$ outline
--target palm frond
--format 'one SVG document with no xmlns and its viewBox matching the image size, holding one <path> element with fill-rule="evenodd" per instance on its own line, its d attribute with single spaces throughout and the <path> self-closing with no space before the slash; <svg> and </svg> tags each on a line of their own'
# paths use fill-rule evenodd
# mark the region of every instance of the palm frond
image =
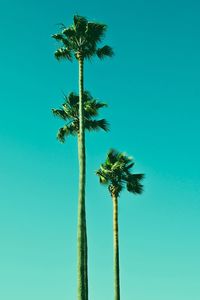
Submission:
<svg viewBox="0 0 200 300">
<path fill-rule="evenodd" d="M 78 105 L 72 105 L 71 107 L 69 103 L 64 103 L 62 106 L 63 109 L 67 116 L 73 120 L 78 119 L 78 113 L 79 115 L 78 109 Z"/>
<path fill-rule="evenodd" d="M 118 155 L 119 153 L 118 151 L 114 149 L 110 149 L 107 155 L 106 163 L 110 164 L 114 164 L 117 160 Z"/>
<path fill-rule="evenodd" d="M 127 163 L 126 168 L 127 173 L 135 164 L 134 162 L 128 164 Z"/>
<path fill-rule="evenodd" d="M 145 178 L 145 174 L 132 174 L 132 177 L 136 179 L 137 180 L 143 180 Z"/>
<path fill-rule="evenodd" d="M 92 100 L 92 97 L 90 92 L 88 91 L 84 91 L 83 94 L 83 102 L 90 101 Z"/>
<path fill-rule="evenodd" d="M 95 54 L 96 56 L 96 45 L 89 45 L 89 47 L 84 47 L 82 51 L 82 53 L 85 59 L 91 59 Z"/>
<path fill-rule="evenodd" d="M 141 182 L 144 178 L 144 174 L 131 174 L 126 178 L 127 186 L 127 190 L 130 192 L 137 194 L 141 194 L 143 190 L 143 184 L 142 186 Z"/>
<path fill-rule="evenodd" d="M 72 92 L 70 93 L 69 94 L 69 95 L 65 97 L 66 102 L 67 104 L 68 102 L 71 107 L 78 104 L 79 100 L 79 97 L 76 93 Z"/>
<path fill-rule="evenodd" d="M 61 109 L 52 109 L 52 111 L 53 115 L 62 119 L 63 120 L 67 120 L 68 118 L 67 114 Z"/>
<path fill-rule="evenodd" d="M 70 49 L 70 43 L 66 37 L 61 33 L 57 33 L 59 34 L 53 34 L 52 37 L 53 38 L 57 41 L 58 41 L 64 44 L 66 46 L 64 47 L 69 47 Z"/>
<path fill-rule="evenodd" d="M 60 49 L 56 50 L 54 54 L 56 59 L 58 60 L 67 59 L 70 61 L 72 61 L 72 54 L 70 50 L 66 48 L 58 48 Z"/>
<path fill-rule="evenodd" d="M 99 180 L 101 184 L 103 184 L 107 185 L 108 184 L 108 180 L 106 176 L 102 171 L 100 168 L 96 173 L 97 176 L 99 176 Z"/>
<path fill-rule="evenodd" d="M 57 139 L 62 143 L 66 142 L 65 141 L 65 132 L 64 128 L 60 128 L 58 131 L 57 135 Z"/>
<path fill-rule="evenodd" d="M 76 33 L 77 31 L 78 36 L 84 35 L 82 34 L 85 33 L 88 21 L 87 20 L 85 17 L 77 15 L 74 15 L 74 26 Z"/>
<path fill-rule="evenodd" d="M 107 104 L 102 102 L 99 102 L 95 100 L 88 100 L 90 101 L 86 101 L 84 104 L 85 117 L 88 118 L 90 118 L 98 115 L 99 113 L 99 109 L 107 106 Z"/>
<path fill-rule="evenodd" d="M 63 40 L 63 35 L 61 34 L 53 34 L 52 37 L 53 38 L 58 41 L 62 42 Z"/>
<path fill-rule="evenodd" d="M 67 136 L 68 137 L 70 135 L 77 135 L 77 129 L 75 124 L 74 123 L 70 123 L 72 124 L 66 125 L 58 130 L 57 137 L 58 140 L 62 143 L 64 143 Z"/>
<path fill-rule="evenodd" d="M 64 128 L 65 126 L 68 132 L 68 135 L 73 135 L 74 136 L 78 134 L 78 123 L 76 121 L 72 121 L 74 122 L 70 122 L 72 123 L 64 126 Z"/>
<path fill-rule="evenodd" d="M 119 153 L 118 158 L 119 161 L 124 164 L 124 168 L 125 167 L 132 162 L 133 158 L 128 156 L 124 153 Z"/>
<path fill-rule="evenodd" d="M 127 185 L 127 190 L 132 193 L 135 194 L 141 194 L 143 191 L 143 185 L 137 181 L 133 183 L 132 181 L 132 183 L 128 182 Z"/>
<path fill-rule="evenodd" d="M 91 42 L 91 43 L 95 45 L 102 40 L 106 31 L 107 27 L 105 24 L 103 24 L 92 22 L 88 22 L 86 33 L 87 40 Z"/>
<path fill-rule="evenodd" d="M 89 131 L 97 131 L 101 129 L 103 129 L 105 131 L 109 131 L 109 126 L 108 122 L 104 119 L 98 120 L 87 120 L 89 119 L 85 120 L 85 129 L 87 129 Z"/>
<path fill-rule="evenodd" d="M 96 52 L 97 56 L 101 59 L 103 59 L 107 56 L 108 57 L 112 57 L 114 54 L 113 49 L 109 46 L 105 45 L 104 47 L 100 48 L 98 48 Z"/>
<path fill-rule="evenodd" d="M 76 34 L 74 29 L 71 25 L 71 27 L 65 28 L 62 30 L 62 34 L 68 38 L 69 40 L 73 40 Z"/>
<path fill-rule="evenodd" d="M 112 170 L 116 172 L 116 175 L 118 172 L 120 176 L 120 173 L 124 172 L 124 166 L 125 168 L 124 163 L 120 162 L 122 161 L 117 160 L 112 166 Z"/>
<path fill-rule="evenodd" d="M 126 177 L 126 181 L 129 182 L 142 181 L 145 177 L 145 175 L 143 174 L 130 174 L 128 173 Z"/>
</svg>

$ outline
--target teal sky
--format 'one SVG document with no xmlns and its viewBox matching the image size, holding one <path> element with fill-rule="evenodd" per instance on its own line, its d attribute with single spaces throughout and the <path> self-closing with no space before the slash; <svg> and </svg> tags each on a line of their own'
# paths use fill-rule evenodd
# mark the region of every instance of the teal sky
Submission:
<svg viewBox="0 0 200 300">
<path fill-rule="evenodd" d="M 90 300 L 113 299 L 112 234 L 112 203 L 106 188 L 99 186 L 95 171 L 104 159 L 108 148 L 114 147 L 133 156 L 136 162 L 135 171 L 146 173 L 145 192 L 140 198 L 124 192 L 120 199 L 120 221 L 121 288 L 123 300 L 200 300 L 200 294 L 200 238 L 199 198 L 200 166 L 199 116 L 200 110 L 200 35 L 199 1 L 159 0 L 107 1 L 51 1 L 0 0 L 0 34 L 1 38 L 0 57 L 0 97 L 1 101 L 0 118 L 0 170 L 0 254 L 1 260 L 0 283 L 0 300 L 47 300 L 76 300 L 76 234 L 77 212 L 77 147 L 75 138 L 69 139 L 64 146 L 59 144 L 55 137 L 57 130 L 64 123 L 52 117 L 51 108 L 57 108 L 62 102 L 63 93 L 78 91 L 77 80 L 77 63 L 57 62 L 52 55 L 58 44 L 50 36 L 58 31 L 58 23 L 71 24 L 73 14 L 77 13 L 109 25 L 105 42 L 114 47 L 116 57 L 101 62 L 95 61 L 86 63 L 85 76 L 85 87 L 97 98 L 108 103 L 109 107 L 103 110 L 101 116 L 106 117 L 111 125 L 111 133 L 93 133 L 87 136 L 87 214 L 88 224 Z"/>
</svg>

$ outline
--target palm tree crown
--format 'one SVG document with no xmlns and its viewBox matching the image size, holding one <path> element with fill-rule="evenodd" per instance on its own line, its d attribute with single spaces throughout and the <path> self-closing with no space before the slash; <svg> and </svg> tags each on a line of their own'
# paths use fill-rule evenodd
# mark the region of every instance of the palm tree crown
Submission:
<svg viewBox="0 0 200 300">
<path fill-rule="evenodd" d="M 67 122 L 65 125 L 58 130 L 57 137 L 60 142 L 64 142 L 66 137 L 70 135 L 75 135 L 79 134 L 79 96 L 72 92 L 69 95 L 64 97 L 66 101 L 62 105 L 60 109 L 52 109 L 53 114 L 58 117 Z M 84 125 L 86 130 L 91 131 L 96 131 L 102 129 L 105 131 L 109 131 L 109 126 L 108 122 L 104 119 L 97 120 L 93 118 L 98 115 L 100 108 L 108 106 L 105 103 L 95 100 L 87 90 L 83 95 L 84 113 Z"/>
<path fill-rule="evenodd" d="M 56 34 L 52 35 L 53 38 L 62 43 L 62 47 L 61 47 L 55 52 L 55 56 L 58 60 L 65 59 L 72 60 L 73 54 L 77 60 L 80 56 L 84 59 L 89 59 L 96 55 L 102 60 L 105 56 L 113 56 L 113 51 L 111 47 L 106 45 L 98 49 L 98 43 L 102 41 L 107 28 L 107 26 L 103 24 L 94 22 L 90 22 L 84 17 L 78 15 L 74 15 L 73 23 L 69 28 L 62 25 L 62 29 L 61 33 Z"/>
<path fill-rule="evenodd" d="M 144 174 L 132 174 L 131 169 L 134 165 L 133 159 L 125 154 L 112 149 L 108 153 L 105 163 L 101 164 L 100 169 L 96 173 L 99 177 L 100 183 L 107 185 L 112 197 L 113 196 L 118 197 L 121 191 L 126 187 L 128 191 L 137 194 L 141 194 L 143 190 L 143 186 L 140 181 L 144 178 Z"/>
</svg>

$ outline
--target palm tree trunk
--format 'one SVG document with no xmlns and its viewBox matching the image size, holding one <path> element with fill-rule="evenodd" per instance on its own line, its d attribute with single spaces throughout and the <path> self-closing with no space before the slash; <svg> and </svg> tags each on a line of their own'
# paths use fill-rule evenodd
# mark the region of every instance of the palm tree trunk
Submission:
<svg viewBox="0 0 200 300">
<path fill-rule="evenodd" d="M 86 209 L 85 211 L 84 228 L 85 228 L 84 231 L 84 248 L 85 252 L 84 257 L 84 281 L 85 283 L 84 282 L 85 288 L 85 300 L 88 300 L 88 271 L 88 253 L 87 240 L 87 236 L 86 219 Z"/>
<path fill-rule="evenodd" d="M 77 232 L 78 238 L 78 300 L 88 300 L 87 292 L 88 288 L 87 279 L 87 236 L 86 227 L 85 204 L 85 192 L 86 170 L 86 166 L 85 143 L 85 138 L 84 121 L 83 98 L 83 93 L 84 89 L 83 84 L 83 66 L 84 62 L 82 56 L 80 55 L 78 60 L 79 62 L 79 135 L 78 142 L 79 154 L 78 152 L 79 158 L 79 188 L 78 211 L 78 234 Z"/>
<path fill-rule="evenodd" d="M 118 228 L 118 200 L 116 196 L 113 196 L 113 236 L 114 254 L 114 300 L 120 300 L 120 276 L 119 259 L 119 247 Z"/>
</svg>

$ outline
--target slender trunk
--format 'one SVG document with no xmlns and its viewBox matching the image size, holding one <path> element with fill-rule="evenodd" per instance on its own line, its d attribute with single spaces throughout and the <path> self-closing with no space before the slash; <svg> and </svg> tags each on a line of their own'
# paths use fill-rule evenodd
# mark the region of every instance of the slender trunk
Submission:
<svg viewBox="0 0 200 300">
<path fill-rule="evenodd" d="M 84 243 L 85 254 L 84 257 L 84 274 L 85 290 L 85 300 L 88 300 L 88 272 L 88 254 L 87 239 L 87 235 L 86 218 L 86 212 L 85 214 L 85 218 L 84 225 L 85 223 L 84 238 L 85 238 Z"/>
<path fill-rule="evenodd" d="M 87 238 L 86 227 L 85 204 L 85 192 L 86 170 L 85 142 L 84 118 L 83 101 L 83 93 L 84 89 L 83 84 L 83 59 L 81 55 L 80 55 L 78 60 L 79 64 L 79 135 L 78 142 L 79 154 L 78 152 L 79 158 L 79 188 L 78 211 L 78 234 L 77 232 L 78 238 L 78 300 L 87 300 L 87 288 L 88 290 L 87 283 Z"/>
<path fill-rule="evenodd" d="M 116 196 L 113 196 L 113 237 L 114 256 L 114 300 L 120 300 L 120 276 L 119 259 L 119 247 L 118 228 L 118 200 Z"/>
<path fill-rule="evenodd" d="M 84 252 L 85 250 L 84 255 L 84 282 L 85 296 L 85 300 L 88 300 L 88 280 L 87 259 L 88 261 L 87 256 L 87 238 L 86 221 L 86 208 L 85 210 L 84 227 Z M 80 154 L 80 136 L 78 133 L 78 158 Z"/>
</svg>

